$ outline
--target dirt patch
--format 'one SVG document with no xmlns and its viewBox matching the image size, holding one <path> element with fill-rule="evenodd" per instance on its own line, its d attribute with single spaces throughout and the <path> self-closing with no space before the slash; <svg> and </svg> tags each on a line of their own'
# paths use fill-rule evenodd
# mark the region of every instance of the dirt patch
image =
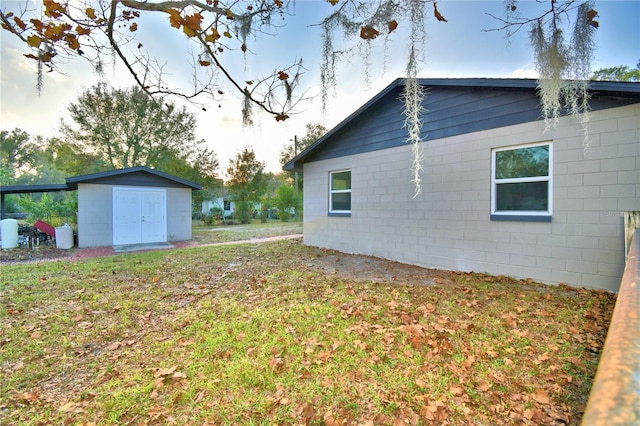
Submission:
<svg viewBox="0 0 640 426">
<path fill-rule="evenodd" d="M 435 284 L 439 278 L 445 278 L 447 273 L 435 269 L 431 269 L 370 256 L 342 253 L 331 251 L 326 251 L 326 256 L 316 258 L 313 263 L 305 264 L 309 269 L 328 275 L 334 275 L 351 280 L 360 281 L 369 281 L 378 283 L 386 282 L 405 283 L 413 283 L 429 285 Z"/>
<path fill-rule="evenodd" d="M 59 249 L 54 245 L 43 245 L 33 248 L 21 247 L 9 249 L 0 249 L 0 262 L 4 264 L 7 263 L 19 263 L 34 262 L 67 258 L 73 255 L 73 250 Z"/>
<path fill-rule="evenodd" d="M 308 269 L 321 273 L 358 281 L 410 283 L 418 283 L 429 285 L 438 282 L 438 278 L 446 279 L 446 272 L 397 262 L 385 259 L 370 256 L 341 253 L 330 250 L 322 250 L 323 255 L 304 265 Z M 114 255 L 112 246 L 69 249 L 59 249 L 51 245 L 29 249 L 21 247 L 20 248 L 0 250 L 0 260 L 2 264 L 40 262 L 64 259 L 79 260 Z M 175 248 L 189 248 L 233 244 L 260 243 L 285 239 L 292 239 L 293 243 L 302 244 L 302 238 L 297 235 L 283 236 L 208 244 L 200 244 L 195 241 L 184 241 L 172 243 Z"/>
</svg>

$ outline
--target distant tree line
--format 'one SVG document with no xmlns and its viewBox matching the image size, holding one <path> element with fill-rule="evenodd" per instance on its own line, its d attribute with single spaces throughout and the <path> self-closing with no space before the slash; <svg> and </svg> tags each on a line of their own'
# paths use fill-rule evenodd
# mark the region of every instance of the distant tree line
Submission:
<svg viewBox="0 0 640 426">
<path fill-rule="evenodd" d="M 204 140 L 195 138 L 196 120 L 193 114 L 162 98 L 152 98 L 138 87 L 117 90 L 102 83 L 84 91 L 68 108 L 68 118 L 61 121 L 59 136 L 47 138 L 32 136 L 20 129 L 0 131 L 0 186 L 64 183 L 66 177 L 137 166 L 146 166 L 202 185 L 202 190 L 193 192 L 193 211 L 200 211 L 202 202 L 221 196 L 224 185 L 238 206 L 242 221 L 246 222 L 257 203 L 268 205 L 278 186 L 290 185 L 284 175 L 280 178 L 264 172 L 265 164 L 257 160 L 252 147 L 246 147 L 231 160 L 227 172 L 229 179 L 226 185 L 219 176 L 219 162 L 215 153 Z M 29 211 L 35 216 L 43 216 L 43 209 L 64 216 L 74 215 L 77 208 L 76 194 L 63 192 L 6 197 L 6 212 Z M 299 202 L 293 199 L 287 208 L 298 208 Z"/>
</svg>

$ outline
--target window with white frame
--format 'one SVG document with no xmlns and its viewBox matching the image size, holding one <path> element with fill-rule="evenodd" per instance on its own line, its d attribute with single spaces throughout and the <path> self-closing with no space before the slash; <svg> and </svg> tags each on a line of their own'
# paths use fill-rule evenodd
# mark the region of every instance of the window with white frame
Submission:
<svg viewBox="0 0 640 426">
<path fill-rule="evenodd" d="M 552 146 L 549 142 L 494 149 L 492 155 L 491 220 L 527 220 L 550 221 L 552 213 Z"/>
<path fill-rule="evenodd" d="M 334 171 L 329 173 L 330 186 L 329 201 L 329 214 L 340 215 L 350 215 L 351 211 L 351 170 L 341 170 L 339 171 Z"/>
</svg>

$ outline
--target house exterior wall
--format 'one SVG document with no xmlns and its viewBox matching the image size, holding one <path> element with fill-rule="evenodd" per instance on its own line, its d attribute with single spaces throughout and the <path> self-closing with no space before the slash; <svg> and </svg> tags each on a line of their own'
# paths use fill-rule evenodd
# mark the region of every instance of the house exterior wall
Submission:
<svg viewBox="0 0 640 426">
<path fill-rule="evenodd" d="M 89 184 L 78 184 L 78 213 L 77 217 L 78 237 L 78 247 L 92 247 L 109 246 L 113 244 L 113 186 L 109 185 Z"/>
<path fill-rule="evenodd" d="M 471 271 L 533 279 L 547 283 L 564 283 L 574 286 L 617 290 L 624 267 L 624 241 L 623 212 L 640 210 L 640 104 L 592 112 L 590 122 L 590 146 L 584 150 L 581 125 L 572 117 L 561 118 L 555 129 L 544 132 L 544 122 L 538 121 L 425 141 L 421 194 L 415 196 L 410 174 L 411 152 L 409 145 L 305 163 L 304 244 L 387 258 L 407 263 L 450 270 Z M 491 149 L 550 141 L 553 149 L 553 213 L 551 222 L 490 221 Z M 329 171 L 351 169 L 351 217 L 328 217 Z"/>
<path fill-rule="evenodd" d="M 191 188 L 167 188 L 167 233 L 168 241 L 179 241 L 190 240 L 192 237 L 192 192 Z"/>
<path fill-rule="evenodd" d="M 121 185 L 93 184 L 78 184 L 78 247 L 90 247 L 109 246 L 113 244 L 113 188 Z M 166 188 L 167 218 L 167 241 L 177 241 L 188 240 L 192 238 L 191 224 L 192 206 L 192 188 Z"/>
<path fill-rule="evenodd" d="M 229 201 L 227 205 L 229 209 L 225 209 L 225 199 L 221 197 L 216 197 L 215 199 L 202 202 L 202 207 L 201 212 L 204 214 L 209 214 L 212 208 L 216 207 L 222 209 L 225 218 L 233 216 L 235 209 L 235 202 Z"/>
</svg>

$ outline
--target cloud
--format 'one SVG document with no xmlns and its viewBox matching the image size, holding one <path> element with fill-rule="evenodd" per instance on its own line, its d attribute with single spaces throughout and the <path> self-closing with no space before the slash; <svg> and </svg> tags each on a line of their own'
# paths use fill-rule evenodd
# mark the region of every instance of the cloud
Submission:
<svg viewBox="0 0 640 426">
<path fill-rule="evenodd" d="M 513 71 L 510 77 L 513 78 L 520 78 L 537 79 L 538 75 L 537 71 L 533 68 L 531 64 L 526 64 L 526 65 Z"/>
</svg>

